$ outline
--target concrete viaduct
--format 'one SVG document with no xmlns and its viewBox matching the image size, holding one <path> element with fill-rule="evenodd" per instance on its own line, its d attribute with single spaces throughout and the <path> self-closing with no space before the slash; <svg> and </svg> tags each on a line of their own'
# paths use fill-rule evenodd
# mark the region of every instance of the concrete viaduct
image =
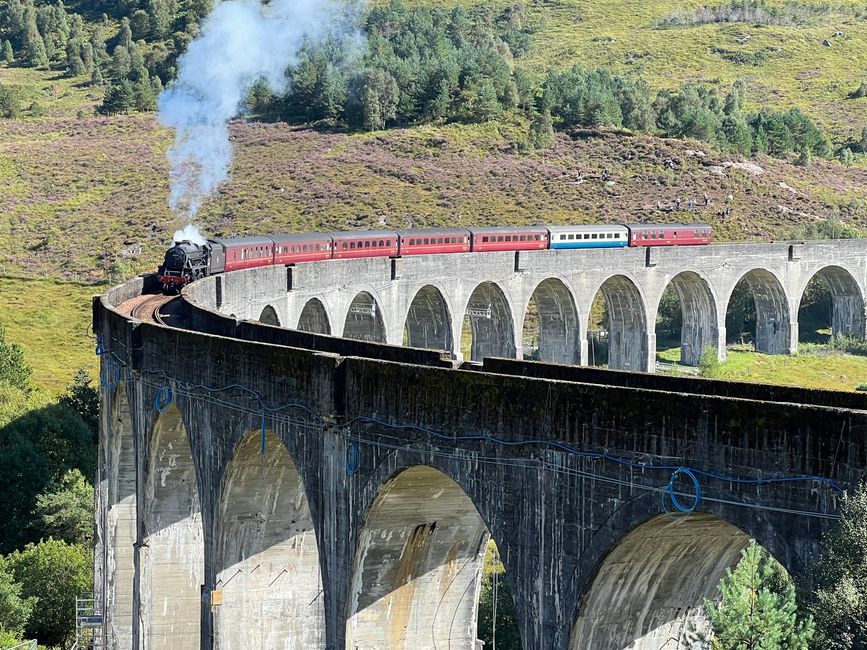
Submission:
<svg viewBox="0 0 867 650">
<path fill-rule="evenodd" d="M 106 647 L 121 649 L 307 649 L 474 648 L 482 558 L 490 537 L 500 550 L 525 649 L 681 648 L 701 621 L 701 606 L 752 536 L 791 572 L 803 576 L 839 506 L 839 489 L 856 485 L 867 471 L 867 402 L 862 395 L 753 385 L 586 368 L 588 307 L 600 289 L 609 309 L 612 367 L 652 369 L 653 324 L 659 299 L 669 282 L 677 289 L 684 311 L 684 357 L 712 345 L 723 355 L 725 306 L 736 282 L 746 277 L 758 307 L 757 346 L 769 352 L 795 351 L 799 297 L 817 272 L 830 280 L 834 330 L 863 337 L 866 246 L 861 241 L 656 250 L 551 252 L 336 261 L 289 268 L 258 269 L 212 277 L 189 286 L 167 325 L 133 320 L 122 307 L 148 290 L 149 278 L 138 278 L 94 300 L 94 327 L 102 356 L 96 591 L 103 606 Z M 532 296 L 539 310 L 541 358 L 570 364 L 520 362 L 520 326 Z M 463 317 L 470 312 L 473 362 L 455 360 Z M 690 510 L 686 517 L 673 508 L 671 493 Z"/>
<path fill-rule="evenodd" d="M 863 338 L 865 331 L 865 296 L 867 292 L 867 253 L 863 241 L 851 241 L 587 250 L 569 250 L 343 260 L 264 272 L 250 276 L 250 285 L 213 278 L 196 295 L 199 300 L 223 312 L 240 318 L 349 338 L 449 351 L 460 360 L 464 318 L 471 322 L 473 361 L 489 357 L 521 358 L 524 321 L 532 298 L 538 311 L 538 357 L 546 361 L 587 366 L 590 307 L 598 291 L 604 296 L 609 322 L 609 368 L 645 371 L 654 370 L 656 349 L 654 325 L 661 296 L 669 284 L 677 291 L 683 314 L 681 353 L 683 364 L 696 365 L 703 350 L 714 347 L 721 361 L 725 356 L 725 319 L 730 297 L 738 281 L 747 281 L 757 310 L 756 350 L 772 354 L 795 353 L 798 345 L 798 309 L 807 284 L 817 274 L 828 281 L 833 303 L 832 329 L 837 333 Z"/>
</svg>

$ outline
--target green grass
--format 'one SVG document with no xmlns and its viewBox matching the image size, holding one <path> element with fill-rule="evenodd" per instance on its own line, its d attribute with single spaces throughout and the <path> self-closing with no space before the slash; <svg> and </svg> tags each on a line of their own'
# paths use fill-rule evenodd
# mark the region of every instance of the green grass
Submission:
<svg viewBox="0 0 867 650">
<path fill-rule="evenodd" d="M 24 279 L 0 275 L 0 320 L 6 328 L 7 340 L 18 343 L 24 348 L 26 360 L 33 369 L 32 381 L 37 386 L 60 394 L 70 384 L 77 369 L 84 368 L 92 377 L 96 377 L 98 363 L 94 351 L 94 343 L 89 333 L 91 318 L 91 296 L 104 290 L 105 286 L 91 286 L 48 280 Z"/>
<path fill-rule="evenodd" d="M 726 361 L 720 365 L 713 377 L 718 379 L 798 386 L 831 390 L 854 391 L 858 385 L 867 382 L 867 357 L 851 355 L 834 352 L 820 346 L 810 346 L 797 356 L 769 355 L 732 349 L 728 349 Z M 679 347 L 657 352 L 657 358 L 675 363 L 680 357 Z"/>
<path fill-rule="evenodd" d="M 22 117 L 30 116 L 30 106 L 35 101 L 41 105 L 47 117 L 66 117 L 75 116 L 79 110 L 91 115 L 95 108 L 102 100 L 103 90 L 90 87 L 88 78 L 68 78 L 61 70 L 42 70 L 14 65 L 2 64 L 0 68 L 0 85 L 17 87 L 21 99 Z"/>
</svg>

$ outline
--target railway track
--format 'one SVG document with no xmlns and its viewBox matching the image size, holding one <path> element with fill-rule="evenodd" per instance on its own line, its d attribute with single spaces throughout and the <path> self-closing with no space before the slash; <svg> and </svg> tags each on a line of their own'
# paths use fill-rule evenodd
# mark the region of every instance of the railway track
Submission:
<svg viewBox="0 0 867 650">
<path fill-rule="evenodd" d="M 139 297 L 133 304 L 129 305 L 129 313 L 132 318 L 147 322 L 161 323 L 160 316 L 160 310 L 166 303 L 174 299 L 176 296 L 167 296 L 160 294 L 148 295 Z"/>
</svg>

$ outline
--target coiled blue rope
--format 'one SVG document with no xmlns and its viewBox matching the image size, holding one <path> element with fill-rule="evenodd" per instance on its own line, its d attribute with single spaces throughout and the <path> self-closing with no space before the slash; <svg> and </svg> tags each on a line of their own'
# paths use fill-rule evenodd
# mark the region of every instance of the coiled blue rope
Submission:
<svg viewBox="0 0 867 650">
<path fill-rule="evenodd" d="M 361 461 L 360 460 L 360 453 L 358 447 L 354 442 L 350 441 L 347 446 L 345 452 L 345 468 L 348 476 L 354 476 L 360 468 Z"/>
<path fill-rule="evenodd" d="M 676 509 L 685 514 L 691 514 L 699 505 L 701 501 L 701 488 L 698 480 L 693 471 L 686 467 L 679 467 L 672 475 L 668 485 L 668 492 L 672 503 Z M 688 506 L 683 505 L 677 498 L 675 491 L 674 484 L 680 475 L 684 475 L 690 478 L 692 481 L 695 493 L 693 503 Z"/>
<path fill-rule="evenodd" d="M 115 388 L 119 384 L 121 377 L 121 367 L 113 360 L 109 360 L 104 365 L 100 373 L 100 382 L 103 387 L 110 390 Z"/>
<path fill-rule="evenodd" d="M 154 402 L 154 409 L 161 414 L 166 412 L 174 400 L 174 395 L 169 385 L 164 385 L 157 391 Z"/>
</svg>

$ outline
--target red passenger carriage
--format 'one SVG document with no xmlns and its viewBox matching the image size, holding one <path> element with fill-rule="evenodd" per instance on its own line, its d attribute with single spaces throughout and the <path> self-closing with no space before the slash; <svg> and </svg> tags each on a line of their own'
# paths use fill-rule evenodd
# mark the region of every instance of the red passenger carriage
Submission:
<svg viewBox="0 0 867 650">
<path fill-rule="evenodd" d="M 548 248 L 548 232 L 546 228 L 540 227 L 519 228 L 515 227 L 485 227 L 483 228 L 471 228 L 472 242 L 472 252 L 531 250 L 542 250 Z"/>
<path fill-rule="evenodd" d="M 630 234 L 629 246 L 663 246 L 708 244 L 712 242 L 711 226 L 707 224 L 648 224 L 646 225 L 628 225 Z"/>
<path fill-rule="evenodd" d="M 323 233 L 308 233 L 304 234 L 276 235 L 272 238 L 275 246 L 274 263 L 288 265 L 303 262 L 331 259 L 332 253 L 333 239 L 331 235 Z"/>
<path fill-rule="evenodd" d="M 359 231 L 355 232 L 339 232 L 331 233 L 333 240 L 333 259 L 366 257 L 383 257 L 396 256 L 398 252 L 398 242 L 397 233 L 393 231 Z"/>
<path fill-rule="evenodd" d="M 460 253 L 470 251 L 470 232 L 465 229 L 410 229 L 397 232 L 400 244 L 399 251 L 400 256 L 424 254 Z"/>
</svg>

